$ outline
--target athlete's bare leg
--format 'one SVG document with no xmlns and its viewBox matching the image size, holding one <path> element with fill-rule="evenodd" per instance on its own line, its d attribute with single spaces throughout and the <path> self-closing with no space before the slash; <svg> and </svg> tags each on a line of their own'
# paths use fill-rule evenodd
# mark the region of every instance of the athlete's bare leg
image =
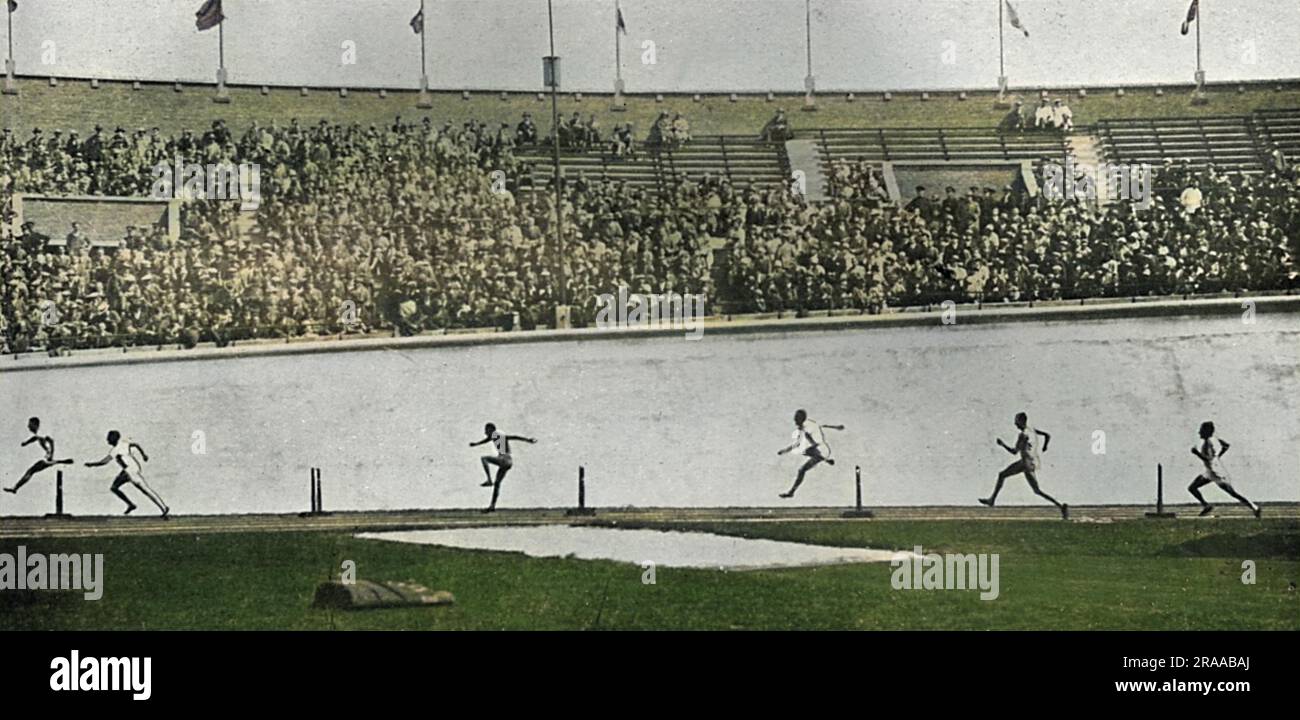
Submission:
<svg viewBox="0 0 1300 720">
<path fill-rule="evenodd" d="M 1259 518 L 1261 514 L 1261 510 L 1258 506 L 1242 495 L 1238 493 L 1232 485 L 1224 483 L 1220 484 L 1220 488 L 1225 492 L 1243 504 L 1250 508 L 1256 517 Z"/>
<path fill-rule="evenodd" d="M 493 485 L 493 492 L 489 507 L 482 512 L 489 513 L 495 511 L 495 506 L 497 502 L 502 482 L 510 469 L 511 468 L 503 465 L 498 468 L 496 479 Z"/>
<path fill-rule="evenodd" d="M 485 481 L 479 485 L 482 487 L 488 487 L 494 485 L 493 480 L 491 466 L 501 466 L 501 461 L 496 456 L 482 456 L 481 462 L 485 475 Z"/>
<path fill-rule="evenodd" d="M 5 488 L 5 491 L 14 494 L 36 474 L 46 469 L 58 465 L 71 464 L 75 461 L 71 459 L 63 459 L 50 461 L 42 460 L 38 461 L 31 466 L 17 483 L 11 488 Z"/>
<path fill-rule="evenodd" d="M 136 505 L 120 490 L 121 486 L 131 481 L 123 472 L 114 481 L 110 489 L 116 495 L 128 506 L 124 514 L 128 515 L 136 509 Z"/>
<path fill-rule="evenodd" d="M 131 482 L 149 499 L 161 510 L 162 517 L 166 518 L 169 514 L 169 507 L 164 503 L 159 495 L 145 482 L 143 478 L 134 478 Z"/>
<path fill-rule="evenodd" d="M 19 480 L 12 488 L 5 488 L 5 491 L 14 494 L 32 478 L 36 474 L 52 466 L 54 463 L 43 460 L 39 460 L 27 469 L 23 476 Z"/>
<path fill-rule="evenodd" d="M 1188 491 L 1193 495 L 1202 506 L 1201 516 L 1207 515 L 1213 511 L 1214 507 L 1205 500 L 1199 489 L 1213 481 L 1199 475 L 1188 487 Z"/>
<path fill-rule="evenodd" d="M 1068 506 L 1059 502 L 1054 498 L 1041 490 L 1037 482 L 1036 476 L 1036 472 L 1025 470 L 1025 477 L 1032 491 L 1036 494 L 1046 499 L 1051 502 L 1062 512 L 1063 518 L 1068 519 Z"/>
<path fill-rule="evenodd" d="M 979 502 L 989 507 L 993 507 L 1006 479 L 1025 472 L 1025 467 L 1023 461 L 1016 461 L 1005 468 L 998 474 L 994 490 L 991 496 L 987 498 L 980 498 Z"/>
<path fill-rule="evenodd" d="M 797 489 L 803 482 L 808 471 L 826 459 L 819 455 L 812 455 L 808 460 L 799 470 L 793 485 L 787 493 L 779 494 L 783 498 L 792 498 Z"/>
</svg>

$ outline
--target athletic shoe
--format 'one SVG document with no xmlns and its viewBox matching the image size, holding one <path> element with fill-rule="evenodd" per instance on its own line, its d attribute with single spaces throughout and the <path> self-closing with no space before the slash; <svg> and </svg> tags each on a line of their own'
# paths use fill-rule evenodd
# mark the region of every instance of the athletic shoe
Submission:
<svg viewBox="0 0 1300 720">
<path fill-rule="evenodd" d="M 1063 519 L 1065 520 L 1069 520 L 1069 508 L 1068 504 L 1062 504 L 1061 510 Z"/>
<path fill-rule="evenodd" d="M 161 516 L 162 519 L 169 519 L 170 508 L 164 508 L 164 509 Z"/>
<path fill-rule="evenodd" d="M 492 487 L 494 483 L 491 481 L 484 481 L 486 482 L 480 483 L 480 487 Z"/>
<path fill-rule="evenodd" d="M 131 505 L 124 511 L 124 515 L 129 515 L 136 509 L 136 505 Z"/>
<path fill-rule="evenodd" d="M 8 488 L 4 488 L 4 491 L 11 494 L 16 494 L 17 490 L 16 489 Z"/>
<path fill-rule="evenodd" d="M 1206 505 L 1203 509 L 1199 514 L 1200 518 L 1206 516 L 1213 512 L 1214 506 L 1210 505 Z"/>
<path fill-rule="evenodd" d="M 779 497 L 784 499 L 788 499 L 793 497 L 793 493 L 780 493 Z"/>
<path fill-rule="evenodd" d="M 1253 509 L 1254 515 L 1256 519 L 1261 519 L 1262 508 L 1256 504 Z"/>
<path fill-rule="evenodd" d="M 489 507 L 482 510 L 481 511 L 482 514 L 486 514 L 490 513 L 495 512 L 494 508 Z"/>
<path fill-rule="evenodd" d="M 981 498 L 977 501 L 982 504 L 988 507 L 994 507 L 994 501 L 989 498 Z"/>
</svg>

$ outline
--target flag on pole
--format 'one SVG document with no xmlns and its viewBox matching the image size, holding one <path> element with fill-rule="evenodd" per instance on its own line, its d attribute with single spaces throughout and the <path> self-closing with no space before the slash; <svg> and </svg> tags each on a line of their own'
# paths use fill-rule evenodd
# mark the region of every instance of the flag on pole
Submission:
<svg viewBox="0 0 1300 720">
<path fill-rule="evenodd" d="M 205 31 L 221 24 L 225 18 L 222 11 L 222 4 L 221 0 L 205 0 L 203 5 L 196 14 L 196 27 L 198 31 Z"/>
<path fill-rule="evenodd" d="M 423 34 L 424 30 L 424 20 L 423 9 L 422 7 L 410 21 L 409 24 L 415 34 Z"/>
<path fill-rule="evenodd" d="M 1005 0 L 1007 15 L 1010 25 L 1014 28 L 1022 31 L 1025 37 L 1029 38 L 1029 32 L 1023 25 L 1016 11 L 1009 1 L 1010 0 Z"/>
<path fill-rule="evenodd" d="M 1185 36 L 1189 33 L 1191 24 L 1197 20 L 1198 16 L 1198 12 L 1199 0 L 1192 0 L 1185 19 L 1181 27 L 1181 34 Z"/>
<path fill-rule="evenodd" d="M 627 36 L 627 28 L 620 8 L 616 8 L 616 30 Z"/>
</svg>

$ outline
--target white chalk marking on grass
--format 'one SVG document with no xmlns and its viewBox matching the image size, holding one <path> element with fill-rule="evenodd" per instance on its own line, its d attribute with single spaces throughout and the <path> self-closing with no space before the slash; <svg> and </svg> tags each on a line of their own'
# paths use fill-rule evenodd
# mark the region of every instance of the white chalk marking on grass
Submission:
<svg viewBox="0 0 1300 720">
<path fill-rule="evenodd" d="M 719 535 L 709 533 L 569 526 L 508 526 L 500 527 L 361 533 L 358 538 L 459 548 L 523 553 L 532 557 L 569 557 L 586 560 L 610 560 L 640 565 L 651 559 L 660 567 L 749 570 L 857 563 L 887 563 L 900 553 L 892 550 L 823 546 L 800 543 Z"/>
</svg>

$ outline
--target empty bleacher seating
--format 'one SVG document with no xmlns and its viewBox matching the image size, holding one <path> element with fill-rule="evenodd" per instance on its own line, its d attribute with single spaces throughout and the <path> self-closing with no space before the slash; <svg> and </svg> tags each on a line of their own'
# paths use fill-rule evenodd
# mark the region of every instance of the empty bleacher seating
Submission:
<svg viewBox="0 0 1300 720">
<path fill-rule="evenodd" d="M 734 186 L 764 188 L 784 185 L 789 172 L 783 145 L 743 136 L 697 136 L 687 144 L 674 148 L 652 148 L 638 144 L 636 156 L 629 158 L 615 158 L 603 147 L 585 151 L 562 148 L 560 162 L 566 177 L 573 178 L 579 175 L 589 180 L 621 181 L 627 184 L 666 191 L 681 182 L 701 180 L 706 174 L 716 178 L 726 177 Z M 549 185 L 553 163 L 550 147 L 543 143 L 535 147 L 520 150 L 518 154 L 530 167 L 521 184 L 526 186 L 530 180 L 537 187 Z"/>
<path fill-rule="evenodd" d="M 1196 118 L 1128 120 L 1101 120 L 1094 129 L 1102 144 L 1107 161 L 1112 163 L 1147 164 L 1158 168 L 1167 161 L 1202 168 L 1212 164 L 1222 171 L 1258 174 L 1264 170 L 1264 158 L 1252 130 L 1252 124 L 1248 116 L 1217 116 Z"/>
<path fill-rule="evenodd" d="M 1300 109 L 1289 109 L 1285 110 L 1258 110 L 1252 115 L 1251 120 L 1257 138 L 1265 155 L 1269 155 L 1275 150 L 1281 150 L 1288 162 L 1292 164 L 1300 163 Z"/>
<path fill-rule="evenodd" d="M 878 163 L 915 161 L 1000 162 L 1028 160 L 1037 161 L 1046 158 L 1064 160 L 1068 150 L 1067 135 L 1055 132 L 1004 133 L 992 128 L 882 128 L 878 129 L 832 129 L 801 131 L 800 137 L 812 136 L 817 139 L 823 166 L 828 166 L 831 160 L 865 160 Z"/>
</svg>

